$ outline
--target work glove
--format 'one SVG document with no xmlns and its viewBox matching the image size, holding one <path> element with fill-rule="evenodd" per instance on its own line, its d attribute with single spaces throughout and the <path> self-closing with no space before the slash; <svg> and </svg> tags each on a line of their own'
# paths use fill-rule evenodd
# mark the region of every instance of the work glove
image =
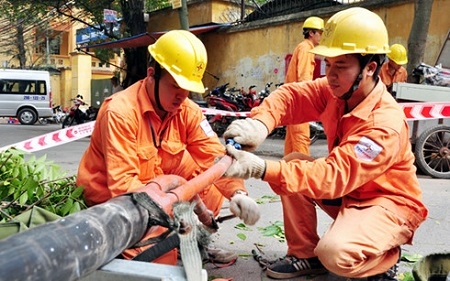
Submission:
<svg viewBox="0 0 450 281">
<path fill-rule="evenodd" d="M 237 150 L 232 144 L 226 145 L 227 154 L 235 159 L 232 164 L 227 170 L 224 175 L 226 177 L 238 178 L 247 179 L 251 177 L 258 179 L 261 179 L 265 173 L 266 165 L 265 161 L 257 156 L 249 152 Z"/>
<path fill-rule="evenodd" d="M 244 119 L 239 119 L 232 122 L 227 128 L 223 135 L 226 141 L 228 139 L 233 139 L 237 143 L 241 145 L 243 150 L 248 151 L 254 151 L 266 138 L 268 134 L 268 130 L 266 126 L 260 121 L 249 118 Z"/>
<path fill-rule="evenodd" d="M 260 211 L 258 206 L 256 202 L 251 198 L 246 195 L 242 194 L 236 194 L 231 198 L 230 205 L 230 211 L 236 216 L 243 220 L 245 224 L 249 225 L 253 225 L 259 220 L 260 216 Z"/>
</svg>

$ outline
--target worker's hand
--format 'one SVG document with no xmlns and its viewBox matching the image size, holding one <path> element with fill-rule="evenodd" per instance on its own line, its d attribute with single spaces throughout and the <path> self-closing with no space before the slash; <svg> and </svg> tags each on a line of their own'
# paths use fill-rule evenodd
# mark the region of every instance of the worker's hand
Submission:
<svg viewBox="0 0 450 281">
<path fill-rule="evenodd" d="M 239 119 L 232 122 L 227 128 L 223 135 L 225 140 L 232 139 L 241 145 L 243 150 L 250 151 L 254 151 L 266 138 L 268 134 L 268 130 L 266 126 L 260 121 L 249 118 L 244 119 Z"/>
<path fill-rule="evenodd" d="M 176 188 L 177 188 L 186 183 L 186 179 L 182 178 L 183 177 L 176 175 L 171 174 L 167 175 L 160 175 L 154 178 L 146 184 L 150 186 L 154 185 L 158 186 L 161 191 L 167 192 Z"/>
<path fill-rule="evenodd" d="M 256 202 L 251 198 L 246 195 L 242 194 L 236 194 L 231 198 L 230 205 L 230 211 L 236 216 L 243 220 L 245 224 L 249 225 L 253 225 L 259 220 L 260 216 L 260 211 L 258 206 Z"/>
<path fill-rule="evenodd" d="M 229 144 L 230 145 L 226 145 L 227 154 L 235 159 L 232 164 L 227 170 L 224 175 L 226 177 L 238 178 L 247 179 L 251 177 L 259 179 L 263 177 L 266 168 L 266 164 L 264 160 L 253 154 L 245 151 L 237 150 L 233 145 Z"/>
<path fill-rule="evenodd" d="M 161 206 L 165 212 L 170 214 L 172 211 L 172 204 L 180 200 L 175 193 L 170 192 L 186 183 L 186 179 L 176 175 L 160 175 L 151 180 L 147 184 L 130 191 L 134 193 L 145 192 L 150 198 Z"/>
</svg>

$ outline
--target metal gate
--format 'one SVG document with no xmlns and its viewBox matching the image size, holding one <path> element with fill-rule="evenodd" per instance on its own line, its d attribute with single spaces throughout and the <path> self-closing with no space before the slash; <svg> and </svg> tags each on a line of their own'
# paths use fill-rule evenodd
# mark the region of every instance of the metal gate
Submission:
<svg viewBox="0 0 450 281">
<path fill-rule="evenodd" d="M 99 106 L 104 100 L 104 99 L 112 94 L 112 89 L 113 87 L 110 79 L 102 79 L 100 80 L 91 80 L 91 104 L 95 106 Z"/>
</svg>

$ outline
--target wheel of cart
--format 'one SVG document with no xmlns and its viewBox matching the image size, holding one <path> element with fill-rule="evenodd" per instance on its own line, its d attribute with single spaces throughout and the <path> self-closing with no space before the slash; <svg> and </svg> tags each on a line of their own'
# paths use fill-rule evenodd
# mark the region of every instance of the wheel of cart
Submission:
<svg viewBox="0 0 450 281">
<path fill-rule="evenodd" d="M 450 126 L 444 125 L 438 125 L 424 130 L 417 139 L 415 143 L 415 150 L 416 164 L 422 172 L 436 178 L 450 179 Z"/>
<path fill-rule="evenodd" d="M 393 87 L 397 100 L 402 107 L 411 129 L 411 139 L 416 159 L 415 163 L 421 172 L 432 177 L 446 179 L 450 179 L 450 87 L 436 86 L 432 85 L 405 83 L 394 83 Z"/>
</svg>

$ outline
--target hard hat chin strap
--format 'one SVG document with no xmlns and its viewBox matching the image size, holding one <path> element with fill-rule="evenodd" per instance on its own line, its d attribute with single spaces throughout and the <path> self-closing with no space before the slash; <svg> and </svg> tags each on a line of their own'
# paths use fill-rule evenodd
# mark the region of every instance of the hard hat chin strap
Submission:
<svg viewBox="0 0 450 281">
<path fill-rule="evenodd" d="M 370 56 L 363 55 L 359 58 L 360 66 L 360 71 L 349 90 L 343 95 L 339 98 L 346 101 L 350 99 L 355 91 L 359 88 L 359 85 L 362 79 L 362 73 L 367 64 L 371 61 L 372 61 L 375 55 L 371 54 Z M 377 69 L 375 72 L 376 77 L 376 81 L 378 81 L 378 73 L 382 63 L 381 63 L 377 61 Z"/>
<path fill-rule="evenodd" d="M 162 70 L 160 64 L 157 62 L 156 61 L 155 67 L 155 71 L 154 78 L 155 82 L 154 87 L 154 93 L 155 99 L 158 109 L 163 110 L 161 111 L 166 111 L 162 106 L 162 105 L 160 101 L 159 88 L 159 84 Z"/>
<path fill-rule="evenodd" d="M 349 100 L 355 91 L 359 88 L 359 84 L 362 79 L 362 68 L 361 70 L 357 77 L 354 81 L 352 85 L 348 91 L 343 95 L 338 98 L 346 101 Z"/>
</svg>

